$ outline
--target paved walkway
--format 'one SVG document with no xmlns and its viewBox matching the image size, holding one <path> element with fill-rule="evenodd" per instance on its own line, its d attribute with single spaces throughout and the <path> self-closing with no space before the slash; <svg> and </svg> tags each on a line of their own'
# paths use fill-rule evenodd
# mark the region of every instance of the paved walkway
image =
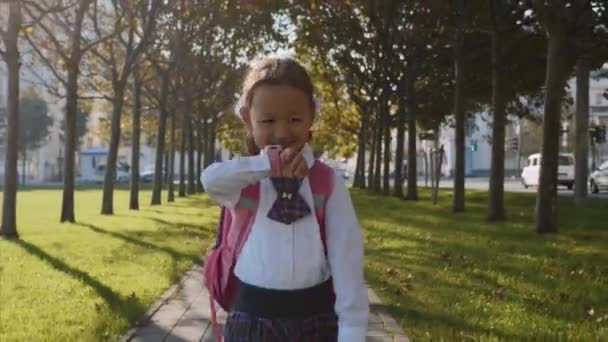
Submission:
<svg viewBox="0 0 608 342">
<path fill-rule="evenodd" d="M 202 267 L 197 265 L 187 272 L 180 282 L 168 289 L 162 297 L 152 306 L 141 320 L 120 339 L 121 342 L 212 342 L 216 339 L 210 322 L 208 295 L 202 284 L 201 277 Z M 372 311 L 370 316 L 367 342 L 385 342 L 389 341 L 410 342 L 407 337 L 392 318 L 385 313 L 379 299 L 370 288 L 368 292 L 370 304 Z M 218 315 L 221 323 L 225 320 L 225 312 Z"/>
</svg>

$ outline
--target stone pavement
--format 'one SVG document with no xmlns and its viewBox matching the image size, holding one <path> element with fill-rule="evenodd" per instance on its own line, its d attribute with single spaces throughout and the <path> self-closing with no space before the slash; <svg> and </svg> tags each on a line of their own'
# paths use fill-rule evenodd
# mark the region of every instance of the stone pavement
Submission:
<svg viewBox="0 0 608 342">
<path fill-rule="evenodd" d="M 198 265 L 189 270 L 179 283 L 169 288 L 157 302 L 151 306 L 143 318 L 139 320 L 133 328 L 120 338 L 120 342 L 215 342 L 215 335 L 211 326 L 208 294 L 201 281 L 202 267 Z M 408 338 L 393 319 L 385 312 L 379 299 L 372 290 L 368 288 L 368 293 L 371 310 L 367 340 L 369 342 L 385 342 L 390 341 L 409 342 Z M 224 312 L 218 313 L 218 320 L 223 323 L 226 316 Z"/>
</svg>

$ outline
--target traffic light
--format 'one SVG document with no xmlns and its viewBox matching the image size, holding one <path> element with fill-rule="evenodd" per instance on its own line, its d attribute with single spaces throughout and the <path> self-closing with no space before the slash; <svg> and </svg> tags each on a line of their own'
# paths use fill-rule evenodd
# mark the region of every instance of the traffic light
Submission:
<svg viewBox="0 0 608 342">
<path fill-rule="evenodd" d="M 478 150 L 477 141 L 473 140 L 475 141 L 471 141 L 469 148 L 470 148 L 470 151 L 475 152 Z"/>
</svg>

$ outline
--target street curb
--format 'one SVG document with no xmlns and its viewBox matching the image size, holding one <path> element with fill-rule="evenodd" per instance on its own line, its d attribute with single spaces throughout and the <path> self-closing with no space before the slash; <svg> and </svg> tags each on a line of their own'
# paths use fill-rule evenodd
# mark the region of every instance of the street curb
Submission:
<svg viewBox="0 0 608 342">
<path fill-rule="evenodd" d="M 166 305 L 169 300 L 175 295 L 184 282 L 190 275 L 190 271 L 188 269 L 182 277 L 179 282 L 176 283 L 169 287 L 155 303 L 150 306 L 146 313 L 134 322 L 129 330 L 119 338 L 118 342 L 128 342 L 135 337 L 136 333 L 139 328 L 147 323 L 152 317 L 162 306 Z"/>
<path fill-rule="evenodd" d="M 393 342 L 410 342 L 408 337 L 395 320 L 387 311 L 380 299 L 372 289 L 368 287 L 369 306 L 373 305 L 377 307 L 377 313 L 379 317 L 383 324 L 386 331 L 393 336 Z"/>
</svg>

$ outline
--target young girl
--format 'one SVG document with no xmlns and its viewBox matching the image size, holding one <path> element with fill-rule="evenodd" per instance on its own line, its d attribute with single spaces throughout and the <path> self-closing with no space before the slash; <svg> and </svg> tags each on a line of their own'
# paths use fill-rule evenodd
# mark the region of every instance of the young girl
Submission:
<svg viewBox="0 0 608 342">
<path fill-rule="evenodd" d="M 202 173 L 202 181 L 208 194 L 223 206 L 233 208 L 240 199 L 241 191 L 250 184 L 260 183 L 260 198 L 253 224 L 236 263 L 234 273 L 240 282 L 237 298 L 228 316 L 224 332 L 225 341 L 261 342 L 272 341 L 324 341 L 357 342 L 366 340 L 368 312 L 367 292 L 363 276 L 363 248 L 361 227 L 356 217 L 349 194 L 341 177 L 334 172 L 332 191 L 327 200 L 325 208 L 325 241 L 322 241 L 318 223 L 313 212 L 314 202 L 308 175 L 315 161 L 312 150 L 308 144 L 313 123 L 319 107 L 313 92 L 313 85 L 305 68 L 291 58 L 266 58 L 252 64 L 243 84 L 241 105 L 238 112 L 248 131 L 247 144 L 249 155 L 211 165 Z M 273 214 L 273 205 L 278 197 L 276 186 L 270 179 L 271 163 L 280 163 L 281 178 L 297 181 L 298 193 L 310 208 L 294 220 L 282 220 L 280 214 Z M 273 160 L 264 148 L 279 144 L 280 151 Z"/>
</svg>

